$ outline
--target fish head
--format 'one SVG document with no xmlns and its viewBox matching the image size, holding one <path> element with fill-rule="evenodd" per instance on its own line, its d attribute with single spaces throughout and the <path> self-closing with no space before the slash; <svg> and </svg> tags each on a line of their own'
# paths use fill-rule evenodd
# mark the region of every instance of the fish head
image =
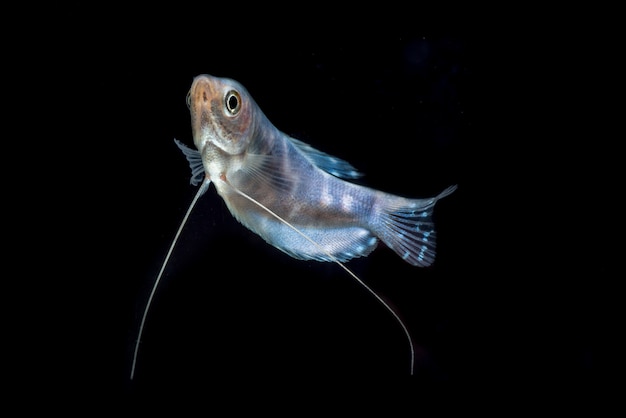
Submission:
<svg viewBox="0 0 626 418">
<path fill-rule="evenodd" d="M 207 145 L 215 146 L 225 153 L 232 155 L 240 154 L 245 151 L 253 136 L 255 120 L 255 110 L 256 106 L 246 89 L 235 80 L 203 74 L 195 77 L 187 97 L 187 103 L 190 110 L 193 135 L 195 146 L 202 154 Z"/>
</svg>

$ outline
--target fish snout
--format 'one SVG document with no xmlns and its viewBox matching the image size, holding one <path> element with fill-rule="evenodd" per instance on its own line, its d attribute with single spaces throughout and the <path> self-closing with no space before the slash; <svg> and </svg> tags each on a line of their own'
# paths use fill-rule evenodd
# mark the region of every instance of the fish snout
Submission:
<svg viewBox="0 0 626 418">
<path fill-rule="evenodd" d="M 191 108 L 199 106 L 208 106 L 213 98 L 215 97 L 216 89 L 210 76 L 206 75 L 200 75 L 195 77 L 189 92 L 189 100 Z"/>
</svg>

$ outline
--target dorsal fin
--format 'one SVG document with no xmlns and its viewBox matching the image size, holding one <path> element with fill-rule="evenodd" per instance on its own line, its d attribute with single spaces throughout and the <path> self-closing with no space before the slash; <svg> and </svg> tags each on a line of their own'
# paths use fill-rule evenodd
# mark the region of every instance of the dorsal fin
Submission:
<svg viewBox="0 0 626 418">
<path fill-rule="evenodd" d="M 301 141 L 291 137 L 287 137 L 308 159 L 321 169 L 336 177 L 347 179 L 356 179 L 364 176 L 349 163 L 343 160 L 320 151 Z"/>
</svg>

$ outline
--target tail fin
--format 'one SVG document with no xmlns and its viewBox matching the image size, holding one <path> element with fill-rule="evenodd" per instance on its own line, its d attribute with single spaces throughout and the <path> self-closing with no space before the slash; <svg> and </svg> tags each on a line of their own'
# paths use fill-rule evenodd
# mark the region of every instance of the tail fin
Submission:
<svg viewBox="0 0 626 418">
<path fill-rule="evenodd" d="M 383 208 L 378 234 L 379 238 L 406 261 L 413 265 L 424 267 L 431 265 L 435 260 L 436 236 L 432 215 L 434 206 L 438 200 L 451 194 L 458 187 L 454 184 L 435 197 L 427 199 L 408 199 L 396 197 L 389 199 L 388 205 Z"/>
</svg>

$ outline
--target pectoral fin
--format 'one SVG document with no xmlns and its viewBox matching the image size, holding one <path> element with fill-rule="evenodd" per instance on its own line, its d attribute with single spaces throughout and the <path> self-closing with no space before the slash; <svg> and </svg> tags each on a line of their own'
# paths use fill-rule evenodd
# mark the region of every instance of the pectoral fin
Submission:
<svg viewBox="0 0 626 418">
<path fill-rule="evenodd" d="M 296 183 L 300 181 L 297 170 L 289 170 L 284 167 L 284 161 L 282 157 L 277 155 L 258 154 L 248 153 L 246 156 L 246 162 L 235 176 L 234 182 L 240 187 L 244 184 L 246 189 L 263 190 L 267 193 L 279 195 L 282 193 L 289 193 Z"/>
<path fill-rule="evenodd" d="M 190 179 L 190 183 L 195 186 L 201 183 L 205 177 L 204 172 L 204 168 L 202 162 L 201 155 L 199 151 L 192 149 L 188 147 L 181 142 L 174 138 L 175 143 L 183 153 L 187 159 L 190 166 L 192 172 L 192 176 Z"/>
</svg>

